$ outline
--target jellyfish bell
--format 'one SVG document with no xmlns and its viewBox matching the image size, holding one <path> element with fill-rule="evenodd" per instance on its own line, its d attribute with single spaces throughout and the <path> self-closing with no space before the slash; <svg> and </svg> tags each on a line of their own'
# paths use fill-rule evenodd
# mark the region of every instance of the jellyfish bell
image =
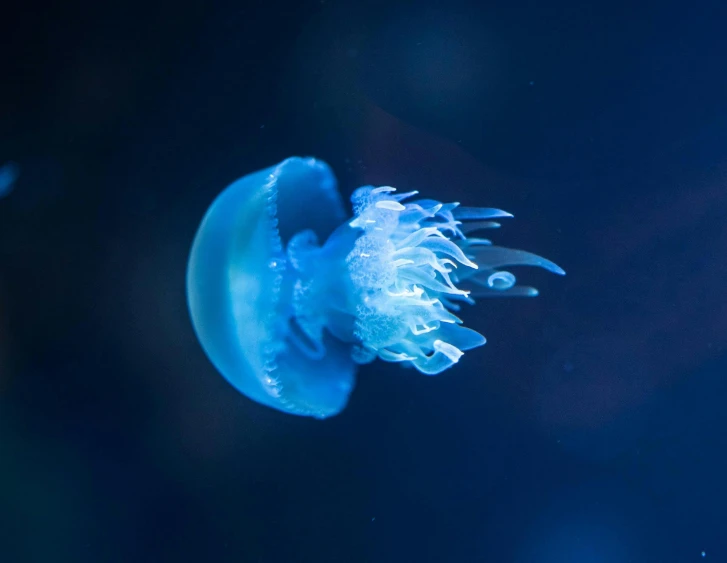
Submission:
<svg viewBox="0 0 727 563">
<path fill-rule="evenodd" d="M 285 343 L 286 306 L 281 297 L 286 260 L 282 249 L 295 232 L 308 228 L 324 238 L 345 218 L 344 208 L 332 173 L 326 164 L 314 159 L 290 158 L 275 166 L 243 177 L 224 190 L 210 206 L 195 236 L 187 270 L 187 292 L 189 308 L 195 331 L 209 359 L 234 387 L 247 396 L 263 404 L 294 414 L 324 417 L 337 413 L 344 407 L 354 382 L 355 365 L 344 345 L 326 338 L 326 354 L 318 358 L 311 358 L 298 348 Z"/>
<path fill-rule="evenodd" d="M 457 363 L 464 351 L 485 344 L 484 336 L 463 326 L 456 314 L 460 302 L 474 303 L 473 297 L 492 295 L 537 295 L 533 288 L 517 286 L 514 274 L 500 268 L 510 265 L 534 265 L 563 275 L 559 266 L 534 254 L 492 246 L 487 239 L 466 237 L 469 233 L 499 226 L 493 219 L 511 216 L 500 209 L 472 208 L 425 199 L 406 201 L 417 193 L 396 194 L 395 188 L 364 186 L 353 193 L 354 218 L 347 220 L 331 169 L 317 159 L 292 157 L 275 166 L 240 178 L 221 193 L 209 208 L 194 238 L 187 273 L 188 304 L 195 331 L 209 359 L 234 387 L 253 400 L 288 413 L 324 418 L 342 411 L 354 386 L 357 365 L 380 359 L 412 366 L 424 374 L 435 375 Z"/>
</svg>

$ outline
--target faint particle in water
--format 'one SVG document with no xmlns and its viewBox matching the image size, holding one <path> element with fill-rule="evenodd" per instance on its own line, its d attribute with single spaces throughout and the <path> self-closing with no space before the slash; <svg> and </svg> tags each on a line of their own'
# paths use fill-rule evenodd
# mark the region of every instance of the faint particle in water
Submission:
<svg viewBox="0 0 727 563">
<path fill-rule="evenodd" d="M 537 403 L 535 407 L 542 430 L 548 435 L 560 438 L 565 447 L 589 458 L 609 459 L 637 446 L 648 427 L 648 417 L 644 409 L 650 401 L 650 358 L 639 345 L 619 332 L 605 332 L 600 334 L 586 334 L 563 343 L 546 364 L 536 386 Z M 613 354 L 613 350 L 619 350 L 620 354 Z"/>
<path fill-rule="evenodd" d="M 344 409 L 354 385 L 358 366 L 379 359 L 414 367 L 425 375 L 437 375 L 456 364 L 465 351 L 485 344 L 484 336 L 463 326 L 455 313 L 462 303 L 475 304 L 474 297 L 537 296 L 535 288 L 516 285 L 516 276 L 505 268 L 520 265 L 538 266 L 559 275 L 566 273 L 554 263 L 529 252 L 498 247 L 475 234 L 500 226 L 496 220 L 513 216 L 494 208 L 464 207 L 431 199 L 413 199 L 417 192 L 397 194 L 394 187 L 361 186 L 352 196 L 354 217 L 347 219 L 334 175 L 326 164 L 316 159 L 293 157 L 269 168 L 245 176 L 224 190 L 210 206 L 194 239 L 187 270 L 187 292 L 189 308 L 196 333 L 211 362 L 240 392 L 260 403 L 288 413 L 326 419 Z"/>
<path fill-rule="evenodd" d="M 19 175 L 19 166 L 13 162 L 9 162 L 0 167 L 0 197 L 8 195 L 12 190 Z"/>
<path fill-rule="evenodd" d="M 701 555 L 703 558 L 706 557 L 706 553 L 707 552 L 703 551 L 702 550 Z"/>
</svg>

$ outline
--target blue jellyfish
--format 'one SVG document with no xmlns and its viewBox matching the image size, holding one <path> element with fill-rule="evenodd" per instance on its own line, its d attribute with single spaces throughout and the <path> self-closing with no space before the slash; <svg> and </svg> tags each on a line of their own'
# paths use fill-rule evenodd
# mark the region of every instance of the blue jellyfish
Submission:
<svg viewBox="0 0 727 563">
<path fill-rule="evenodd" d="M 342 411 L 354 386 L 357 366 L 377 359 L 409 365 L 428 375 L 437 374 L 457 363 L 465 351 L 484 344 L 484 336 L 464 326 L 456 315 L 461 303 L 473 304 L 475 296 L 535 296 L 535 288 L 517 286 L 514 274 L 502 268 L 512 265 L 538 266 L 560 275 L 565 272 L 551 261 L 525 251 L 502 248 L 469 234 L 499 226 L 494 220 L 512 215 L 499 209 L 467 207 L 426 199 L 411 199 L 417 192 L 398 194 L 393 187 L 360 187 L 352 196 L 354 218 L 348 219 L 331 169 L 319 159 L 292 157 L 273 167 L 244 176 L 225 189 L 207 210 L 193 242 L 187 270 L 187 292 L 189 309 L 196 334 L 211 362 L 234 387 L 251 399 L 288 413 L 325 419 Z"/>
</svg>

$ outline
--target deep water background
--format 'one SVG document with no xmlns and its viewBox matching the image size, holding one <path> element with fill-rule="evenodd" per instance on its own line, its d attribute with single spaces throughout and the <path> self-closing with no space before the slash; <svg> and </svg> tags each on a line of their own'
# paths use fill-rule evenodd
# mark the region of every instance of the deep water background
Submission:
<svg viewBox="0 0 727 563">
<path fill-rule="evenodd" d="M 28 1 L 5 6 L 0 28 L 3 59 L 0 95 L 0 163 L 15 162 L 21 171 L 14 190 L 0 201 L 0 561 L 11 563 L 157 562 L 320 563 L 508 563 L 727 562 L 727 265 L 727 4 L 721 1 L 375 2 L 360 0 L 100 3 Z M 537 300 L 488 300 L 464 313 L 465 322 L 488 335 L 488 345 L 466 355 L 457 367 L 433 379 L 381 362 L 363 368 L 350 404 L 341 416 L 323 422 L 284 415 L 246 400 L 215 372 L 196 341 L 185 309 L 184 274 L 191 239 L 208 204 L 230 181 L 294 154 L 318 156 L 335 168 L 345 198 L 362 183 L 382 183 L 441 199 L 508 209 L 517 216 L 494 235 L 498 243 L 538 252 L 566 268 L 566 279 L 524 270 L 522 275 L 542 290 Z"/>
</svg>

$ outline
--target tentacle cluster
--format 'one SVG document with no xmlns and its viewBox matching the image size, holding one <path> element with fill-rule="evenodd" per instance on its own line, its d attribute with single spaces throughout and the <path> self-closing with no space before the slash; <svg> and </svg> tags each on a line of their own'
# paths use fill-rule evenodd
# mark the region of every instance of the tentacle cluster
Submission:
<svg viewBox="0 0 727 563">
<path fill-rule="evenodd" d="M 355 216 L 348 226 L 362 231 L 346 261 L 353 286 L 355 313 L 355 335 L 359 343 L 353 358 L 362 363 L 373 360 L 377 356 L 384 360 L 412 365 L 425 374 L 437 374 L 457 362 L 465 350 L 485 344 L 485 337 L 461 325 L 462 321 L 451 311 L 459 310 L 458 301 L 473 303 L 471 290 L 457 286 L 461 282 L 477 290 L 478 294 L 507 292 L 522 295 L 538 294 L 533 288 L 515 288 L 515 275 L 497 268 L 509 264 L 539 265 L 557 273 L 564 272 L 555 264 L 529 253 L 494 247 L 487 239 L 467 238 L 466 233 L 500 226 L 491 219 L 512 216 L 498 209 L 459 207 L 459 203 L 445 203 L 424 199 L 401 203 L 418 192 L 395 194 L 394 187 L 366 187 L 357 189 L 352 198 Z"/>
</svg>

